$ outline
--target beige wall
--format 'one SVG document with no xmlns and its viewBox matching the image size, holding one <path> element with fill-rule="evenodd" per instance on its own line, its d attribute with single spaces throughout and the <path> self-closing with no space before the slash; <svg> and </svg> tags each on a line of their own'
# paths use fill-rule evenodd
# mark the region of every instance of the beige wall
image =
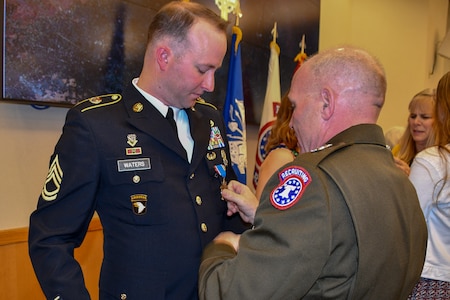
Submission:
<svg viewBox="0 0 450 300">
<path fill-rule="evenodd" d="M 38 111 L 28 105 L 21 105 L 0 103 L 0 167 L 0 229 L 23 227 L 28 225 L 28 219 L 29 215 L 36 205 L 38 196 L 47 174 L 48 162 L 54 146 L 60 134 L 67 109 L 52 107 L 46 110 Z"/>
<path fill-rule="evenodd" d="M 438 56 L 436 62 L 433 75 L 433 63 L 435 56 L 435 49 L 438 43 L 443 40 L 446 32 L 449 0 L 322 0 L 319 45 L 319 49 L 324 49 L 338 44 L 345 43 L 356 45 L 366 49 L 379 58 L 385 67 L 388 81 L 388 89 L 385 105 L 378 122 L 385 130 L 393 126 L 406 124 L 407 113 L 407 106 L 412 96 L 424 88 L 435 87 L 439 79 L 446 71 L 450 70 L 450 65 L 448 60 Z"/>
<path fill-rule="evenodd" d="M 385 129 L 395 125 L 405 125 L 407 113 L 406 108 L 411 96 L 423 88 L 435 86 L 440 76 L 450 69 L 449 61 L 438 56 L 434 72 L 430 75 L 436 44 L 443 39 L 447 28 L 448 0 L 322 0 L 319 49 L 323 49 L 337 44 L 348 43 L 364 47 L 380 58 L 385 67 L 388 77 L 387 103 L 378 123 Z M 46 175 L 49 157 L 60 134 L 67 109 L 52 107 L 46 110 L 38 111 L 27 105 L 0 103 L 0 165 L 0 229 L 27 227 L 29 215 L 36 206 L 36 202 Z M 250 180 L 254 164 L 256 138 L 258 127 L 249 126 L 248 135 L 248 171 Z"/>
</svg>

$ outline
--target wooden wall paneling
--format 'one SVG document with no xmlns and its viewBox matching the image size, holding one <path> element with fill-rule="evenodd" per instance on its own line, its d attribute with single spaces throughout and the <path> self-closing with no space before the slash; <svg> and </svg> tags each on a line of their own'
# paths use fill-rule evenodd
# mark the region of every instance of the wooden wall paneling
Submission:
<svg viewBox="0 0 450 300">
<path fill-rule="evenodd" d="M 45 300 L 44 296 L 33 270 L 28 253 L 28 246 L 27 242 L 28 232 L 28 228 L 17 228 L 0 231 L 0 291 L 2 291 L 2 298 L 14 300 L 28 299 L 39 300 Z M 79 262 L 83 270 L 86 285 L 90 293 L 93 300 L 98 299 L 98 282 L 101 263 L 103 256 L 103 236 L 101 224 L 98 218 L 94 218 L 91 222 L 87 235 L 81 247 L 75 250 L 75 257 Z"/>
</svg>

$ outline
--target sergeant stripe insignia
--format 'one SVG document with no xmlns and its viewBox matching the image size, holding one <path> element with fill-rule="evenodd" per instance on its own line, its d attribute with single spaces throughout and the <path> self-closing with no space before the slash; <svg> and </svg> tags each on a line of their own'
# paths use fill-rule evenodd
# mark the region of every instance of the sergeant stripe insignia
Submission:
<svg viewBox="0 0 450 300">
<path fill-rule="evenodd" d="M 304 169 L 300 167 L 296 166 L 285 167 L 281 172 L 277 173 L 280 180 L 280 184 L 271 192 L 270 197 L 271 202 L 274 207 L 280 210 L 285 210 L 293 206 L 295 203 L 299 201 L 306 188 L 311 182 L 311 177 L 308 172 Z"/>
<path fill-rule="evenodd" d="M 59 163 L 59 158 L 57 154 L 51 164 L 49 170 L 44 186 L 41 193 L 42 198 L 46 201 L 52 201 L 56 199 L 62 182 L 63 176 L 63 172 L 61 167 Z"/>
</svg>

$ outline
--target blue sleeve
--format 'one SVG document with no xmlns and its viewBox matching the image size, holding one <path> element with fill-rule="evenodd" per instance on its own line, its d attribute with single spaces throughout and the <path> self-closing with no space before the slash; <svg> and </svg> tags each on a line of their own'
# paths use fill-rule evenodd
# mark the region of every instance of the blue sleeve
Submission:
<svg viewBox="0 0 450 300">
<path fill-rule="evenodd" d="M 74 249 L 80 246 L 85 236 L 95 209 L 95 199 L 99 175 L 99 169 L 95 140 L 86 120 L 84 120 L 81 113 L 72 109 L 68 113 L 62 134 L 51 157 L 49 171 L 39 198 L 37 208 L 30 217 L 29 238 L 29 253 L 34 269 L 44 293 L 48 299 L 53 299 L 58 295 L 64 299 L 89 299 L 89 295 L 85 286 L 81 268 L 79 264 L 74 258 Z"/>
</svg>

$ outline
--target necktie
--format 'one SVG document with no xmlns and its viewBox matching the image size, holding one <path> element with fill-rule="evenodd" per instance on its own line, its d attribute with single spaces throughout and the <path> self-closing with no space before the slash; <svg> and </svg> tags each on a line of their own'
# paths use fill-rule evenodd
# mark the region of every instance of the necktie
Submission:
<svg viewBox="0 0 450 300">
<path fill-rule="evenodd" d="M 166 118 L 169 122 L 173 130 L 177 133 L 177 127 L 176 123 L 174 119 L 174 115 L 173 110 L 170 106 L 168 109 L 167 115 L 166 113 Z"/>
<path fill-rule="evenodd" d="M 186 113 L 183 109 L 177 110 L 177 116 L 175 117 L 173 109 L 170 106 L 166 115 L 166 118 L 169 122 L 177 134 L 179 140 L 182 145 L 185 149 L 187 153 L 188 161 L 191 162 L 192 155 L 193 149 L 193 140 L 190 133 L 189 124 L 188 118 Z"/>
</svg>

